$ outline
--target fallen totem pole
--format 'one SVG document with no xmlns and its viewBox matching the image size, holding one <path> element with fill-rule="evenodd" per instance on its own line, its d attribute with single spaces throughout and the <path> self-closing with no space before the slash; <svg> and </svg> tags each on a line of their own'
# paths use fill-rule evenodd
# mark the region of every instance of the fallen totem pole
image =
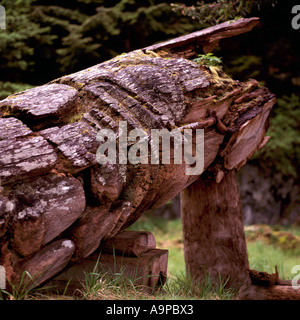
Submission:
<svg viewBox="0 0 300 320">
<path fill-rule="evenodd" d="M 125 54 L 87 69 L 55 80 L 49 83 L 8 97 L 0 102 L 0 264 L 5 268 L 6 276 L 10 283 L 18 283 L 26 270 L 35 278 L 34 286 L 54 278 L 64 281 L 80 265 L 85 267 L 96 259 L 97 253 L 108 250 L 99 261 L 103 265 L 111 265 L 111 243 L 128 257 L 127 264 L 134 264 L 137 258 L 144 267 L 142 274 L 151 278 L 141 284 L 156 288 L 165 280 L 168 251 L 156 249 L 152 234 L 132 233 L 124 230 L 133 223 L 147 210 L 161 206 L 180 192 L 185 253 L 187 271 L 196 279 L 201 279 L 206 268 L 213 280 L 218 281 L 219 277 L 229 278 L 228 285 L 245 288 L 240 298 L 249 298 L 249 287 L 263 298 L 271 298 L 276 286 L 276 299 L 281 286 L 275 284 L 263 288 L 251 283 L 238 191 L 235 182 L 235 173 L 266 141 L 267 120 L 275 99 L 274 95 L 252 79 L 244 83 L 232 80 L 220 68 L 197 64 L 189 59 L 213 50 L 219 40 L 249 31 L 259 23 L 257 17 L 228 22 L 153 46 Z M 171 148 L 171 163 L 128 163 L 118 162 L 98 164 L 97 152 L 103 141 L 96 138 L 100 130 L 109 129 L 113 131 L 117 140 L 121 139 L 119 126 L 126 122 L 126 130 L 140 129 L 151 139 L 150 129 L 204 130 L 204 172 L 193 172 L 191 163 L 174 163 L 174 144 Z M 290 286 L 284 297 L 300 298 Z M 128 139 L 127 152 L 135 145 Z M 135 249 L 134 242 L 141 243 L 139 249 Z M 160 275 L 154 281 L 150 275 Z M 136 158 L 141 150 L 135 148 Z M 194 174 L 186 174 L 189 168 Z"/>
</svg>

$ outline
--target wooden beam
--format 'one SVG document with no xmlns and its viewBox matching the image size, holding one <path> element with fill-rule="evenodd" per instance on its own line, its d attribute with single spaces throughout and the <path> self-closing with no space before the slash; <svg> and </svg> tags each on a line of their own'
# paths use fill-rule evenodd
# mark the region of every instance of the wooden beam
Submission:
<svg viewBox="0 0 300 320">
<path fill-rule="evenodd" d="M 259 18 L 255 17 L 250 18 L 242 18 L 235 21 L 229 21 L 198 31 L 179 37 L 166 41 L 153 45 L 147 47 L 142 50 L 149 51 L 169 50 L 173 53 L 177 52 L 177 54 L 183 57 L 187 58 L 195 53 L 195 48 L 201 46 L 205 53 L 212 51 L 218 44 L 218 42 L 222 39 L 234 36 L 251 31 L 253 28 L 259 24 Z"/>
<path fill-rule="evenodd" d="M 140 255 L 145 252 L 156 248 L 156 242 L 154 237 L 152 233 L 144 231 L 145 232 L 139 231 L 123 231 L 112 238 L 108 239 L 101 244 L 100 249 L 102 252 L 110 254 L 117 254 L 121 255 L 138 257 Z"/>
<path fill-rule="evenodd" d="M 104 254 L 98 251 L 65 271 L 47 283 L 46 287 L 53 286 L 53 291 L 63 292 L 68 284 L 68 294 L 73 294 L 77 289 L 82 291 L 86 276 L 87 273 L 94 272 L 99 273 L 100 276 L 105 274 L 107 275 L 122 274 L 131 280 L 135 286 L 140 287 L 145 292 L 151 293 L 156 290 L 165 283 L 167 274 L 168 250 L 152 249 L 136 257 L 128 257 L 120 255 Z"/>
</svg>

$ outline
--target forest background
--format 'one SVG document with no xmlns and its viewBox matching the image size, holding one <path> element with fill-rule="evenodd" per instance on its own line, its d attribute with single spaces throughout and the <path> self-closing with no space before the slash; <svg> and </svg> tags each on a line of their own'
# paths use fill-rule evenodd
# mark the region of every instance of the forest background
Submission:
<svg viewBox="0 0 300 320">
<path fill-rule="evenodd" d="M 270 119 L 270 127 L 267 135 L 271 136 L 270 140 L 239 173 L 239 184 L 243 207 L 243 216 L 245 224 L 263 223 L 268 224 L 300 224 L 300 121 L 300 52 L 299 48 L 300 30 L 294 30 L 290 22 L 294 16 L 291 11 L 295 3 L 291 1 L 277 1 L 273 0 L 259 1 L 251 0 L 185 1 L 175 4 L 171 1 L 143 0 L 74 0 L 70 1 L 48 0 L 0 0 L 0 4 L 6 8 L 6 30 L 0 30 L 0 99 L 17 92 L 46 83 L 63 75 L 75 72 L 109 59 L 116 55 L 205 28 L 231 19 L 258 16 L 262 24 L 250 32 L 230 39 L 222 40 L 212 54 L 221 58 L 223 70 L 233 78 L 243 81 L 253 77 L 277 95 L 277 103 L 273 109 Z M 170 218 L 179 216 L 178 197 L 154 213 Z"/>
</svg>

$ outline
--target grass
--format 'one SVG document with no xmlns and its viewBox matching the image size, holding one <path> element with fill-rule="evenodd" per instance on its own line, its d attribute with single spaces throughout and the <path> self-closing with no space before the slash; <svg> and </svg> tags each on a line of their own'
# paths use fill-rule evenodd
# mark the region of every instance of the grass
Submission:
<svg viewBox="0 0 300 320">
<path fill-rule="evenodd" d="M 143 287 L 135 284 L 137 279 L 130 279 L 123 272 L 115 273 L 103 273 L 93 272 L 86 275 L 85 283 L 81 292 L 81 298 L 89 300 L 230 300 L 235 293 L 231 289 L 225 288 L 226 281 L 220 281 L 220 286 L 214 286 L 210 281 L 209 277 L 207 276 L 202 284 L 195 285 L 190 278 L 187 279 L 184 274 L 175 277 L 169 278 L 163 288 L 155 292 L 148 292 L 143 291 Z"/>
<path fill-rule="evenodd" d="M 145 299 L 146 296 L 143 292 L 141 287 L 135 285 L 135 279 L 131 279 L 127 277 L 122 271 L 117 273 L 101 272 L 96 272 L 97 266 L 96 264 L 94 271 L 85 275 L 85 280 L 81 294 L 82 299 L 89 300 L 134 300 Z"/>
<path fill-rule="evenodd" d="M 168 269 L 168 277 L 174 277 L 178 276 L 180 277 L 185 276 L 185 269 L 183 249 L 183 245 L 182 228 L 180 219 L 174 220 L 169 220 L 162 218 L 153 218 L 148 215 L 144 215 L 137 222 L 127 229 L 140 231 L 142 230 L 151 232 L 154 236 L 156 240 L 157 248 L 169 250 Z"/>
<path fill-rule="evenodd" d="M 185 275 L 185 269 L 183 248 L 181 220 L 168 220 L 161 218 L 152 219 L 150 215 L 145 215 L 128 229 L 135 230 L 144 230 L 152 232 L 155 236 L 158 248 L 167 249 L 169 250 L 168 274 L 171 278 L 174 277 Z M 247 246 L 249 262 L 249 268 L 270 273 L 275 273 L 275 265 L 277 265 L 280 278 L 283 279 L 291 279 L 296 275 L 291 273 L 292 267 L 295 265 L 300 265 L 300 247 L 293 250 L 284 250 L 278 246 L 274 245 L 269 245 L 261 239 L 250 241 L 247 238 Z M 275 229 L 278 230 L 289 231 L 296 236 L 300 236 L 300 227 L 291 227 L 291 228 L 276 226 Z"/>
<path fill-rule="evenodd" d="M 201 285 L 192 285 L 193 282 L 185 275 L 185 269 L 181 223 L 180 219 L 174 220 L 167 220 L 163 218 L 154 217 L 146 214 L 133 225 L 128 230 L 149 231 L 154 234 L 157 244 L 157 248 L 169 250 L 168 268 L 168 278 L 166 283 L 162 289 L 153 293 L 145 293 L 140 287 L 135 284 L 135 279 L 130 279 L 121 271 L 117 273 L 110 272 L 98 272 L 97 264 L 92 272 L 86 274 L 84 282 L 78 296 L 72 297 L 65 294 L 57 295 L 53 295 L 53 293 L 37 291 L 21 291 L 16 288 L 9 296 L 10 299 L 38 299 L 42 300 L 49 299 L 112 300 L 214 300 L 230 300 L 235 299 L 235 292 L 225 287 L 227 279 L 220 279 L 220 285 L 216 288 L 210 281 L 209 276 L 206 277 Z M 275 273 L 275 264 L 278 268 L 280 279 L 291 279 L 296 275 L 291 272 L 293 266 L 300 265 L 300 248 L 284 250 L 277 245 L 269 244 L 261 237 L 254 239 L 247 238 L 247 246 L 250 268 L 260 271 L 265 271 L 269 273 Z M 288 229 L 285 227 L 277 227 L 277 230 L 289 231 L 295 235 L 300 235 L 300 228 L 295 227 Z"/>
<path fill-rule="evenodd" d="M 269 273 L 274 273 L 275 271 L 274 265 L 277 265 L 280 278 L 286 280 L 292 279 L 296 275 L 291 273 L 292 267 L 295 265 L 300 265 L 300 255 L 297 250 L 289 250 L 285 251 L 273 245 L 266 245 L 263 241 L 260 240 L 252 242 L 248 242 L 247 247 L 248 251 L 248 255 L 250 268 L 261 271 L 265 271 Z"/>
<path fill-rule="evenodd" d="M 37 294 L 48 288 L 49 287 L 45 287 L 45 289 L 42 289 L 38 287 L 33 287 L 33 285 L 37 279 L 35 279 L 30 275 L 28 271 L 24 271 L 22 274 L 19 282 L 18 285 L 13 285 L 9 280 L 8 282 L 10 289 L 9 291 L 2 289 L 0 289 L 0 300 L 24 300 Z"/>
</svg>

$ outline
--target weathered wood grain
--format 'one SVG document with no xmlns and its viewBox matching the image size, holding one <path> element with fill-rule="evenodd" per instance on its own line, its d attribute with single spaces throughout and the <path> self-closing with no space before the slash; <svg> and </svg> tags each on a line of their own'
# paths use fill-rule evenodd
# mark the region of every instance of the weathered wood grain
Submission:
<svg viewBox="0 0 300 320">
<path fill-rule="evenodd" d="M 184 162 L 178 165 L 174 163 L 175 146 L 171 144 L 171 163 L 150 163 L 151 129 L 179 130 L 192 129 L 204 129 L 204 169 L 218 185 L 227 181 L 228 171 L 238 169 L 264 142 L 267 118 L 274 101 L 274 95 L 253 80 L 243 83 L 230 79 L 220 68 L 200 65 L 186 58 L 197 54 L 196 50 L 200 45 L 205 53 L 216 45 L 220 39 L 251 30 L 258 22 L 257 17 L 225 23 L 175 40 L 125 54 L 81 71 L 62 77 L 42 86 L 13 95 L 0 102 L 0 264 L 4 265 L 10 280 L 18 279 L 23 268 L 42 270 L 42 258 L 55 264 L 45 275 L 49 278 L 69 261 L 75 262 L 88 257 L 104 242 L 116 236 L 140 217 L 144 211 L 161 206 L 198 179 L 202 174 L 187 175 L 187 169 L 192 166 Z M 133 129 L 142 129 L 148 138 L 148 164 L 134 163 L 101 165 L 97 161 L 96 152 L 102 142 L 96 140 L 100 129 L 112 129 L 119 144 L 122 134 L 119 130 L 121 121 L 128 123 L 127 133 Z M 68 252 L 56 256 L 50 246 L 68 238 L 71 244 Z M 134 145 L 134 141 L 128 141 L 127 152 Z M 131 255 L 136 252 L 132 243 Z M 151 265 L 150 258 L 144 261 Z M 193 143 L 195 152 L 196 143 L 194 138 Z M 160 147 L 160 160 L 163 153 Z"/>
<path fill-rule="evenodd" d="M 0 141 L 9 138 L 11 139 L 19 137 L 23 137 L 28 135 L 32 133 L 32 130 L 30 129 L 18 119 L 11 117 L 9 118 L 0 118 Z"/>
<path fill-rule="evenodd" d="M 183 227 L 184 247 L 184 252 L 187 271 L 195 281 L 201 282 L 208 276 L 213 283 L 220 284 L 220 281 L 227 281 L 227 285 L 237 288 L 246 283 L 251 283 L 247 271 L 249 269 L 244 230 L 241 217 L 241 211 L 239 195 L 235 179 L 235 175 L 234 171 L 230 171 L 219 184 L 201 177 L 197 181 L 181 192 L 181 214 Z"/>
<path fill-rule="evenodd" d="M 260 147 L 260 145 L 263 141 L 267 130 L 268 129 L 266 121 L 268 117 L 272 107 L 275 102 L 275 98 L 272 98 L 271 100 L 264 104 L 260 113 L 255 117 L 241 125 L 239 129 L 231 138 L 227 145 L 226 150 L 223 154 L 224 158 L 224 167 L 229 170 L 236 168 L 238 169 L 245 164 Z"/>
<path fill-rule="evenodd" d="M 38 286 L 50 278 L 54 276 L 66 266 L 71 257 L 74 250 L 74 245 L 71 240 L 65 239 L 60 239 L 46 246 L 41 250 L 31 257 L 18 263 L 14 268 L 17 275 L 18 275 L 17 279 L 19 282 L 23 275 L 23 281 L 20 285 L 22 290 L 28 290 L 37 286 Z M 25 270 L 29 275 L 23 274 Z"/>
<path fill-rule="evenodd" d="M 43 177 L 37 178 L 29 182 L 16 185 L 11 191 L 11 195 L 15 201 L 15 213 L 11 224 L 13 232 L 10 240 L 12 245 L 18 253 L 24 256 L 31 254 L 52 240 L 67 228 L 72 225 L 85 209 L 85 199 L 83 187 L 79 181 L 71 177 L 64 177 L 53 174 Z"/>
<path fill-rule="evenodd" d="M 59 156 L 59 170 L 75 173 L 96 164 L 96 152 L 99 145 L 96 140 L 97 131 L 86 123 L 81 121 L 66 125 L 60 128 L 56 127 L 51 128 L 40 131 L 41 136 L 42 136 L 53 145 Z"/>
<path fill-rule="evenodd" d="M 0 141 L 0 184 L 3 185 L 43 174 L 50 171 L 55 165 L 57 161 L 57 155 L 50 144 L 40 136 L 36 136 L 21 122 L 14 118 L 9 118 L 7 119 L 0 119 L 2 125 L 0 131 L 0 136 L 3 138 Z"/>
<path fill-rule="evenodd" d="M 235 21 L 229 21 L 219 24 L 215 26 L 191 33 L 187 35 L 183 36 L 147 47 L 143 50 L 155 51 L 168 49 L 174 54 L 188 58 L 194 55 L 199 51 L 199 47 L 202 47 L 205 53 L 210 52 L 217 46 L 220 40 L 226 38 L 241 34 L 249 31 L 259 24 L 259 19 L 255 17 L 251 18 L 242 18 Z"/>
<path fill-rule="evenodd" d="M 77 106 L 78 92 L 73 88 L 66 85 L 54 84 L 42 86 L 27 90 L 23 92 L 15 94 L 5 99 L 0 102 L 0 115 L 2 116 L 13 115 L 19 117 L 24 122 L 29 124 L 32 129 L 35 129 L 45 127 L 49 121 L 52 123 L 62 123 L 73 114 L 77 112 Z"/>
<path fill-rule="evenodd" d="M 76 290 L 83 290 L 83 285 L 87 273 L 92 272 L 97 272 L 101 275 L 106 274 L 106 275 L 121 274 L 132 282 L 139 289 L 141 289 L 146 292 L 151 293 L 163 286 L 166 280 L 167 272 L 168 250 L 153 249 L 141 254 L 137 257 L 130 257 L 119 255 L 106 254 L 99 252 L 94 253 L 86 259 L 81 261 L 56 277 L 48 284 L 53 286 L 53 291 L 64 291 L 68 282 L 68 291 L 70 294 L 74 294 Z"/>
<path fill-rule="evenodd" d="M 115 223 L 117 217 L 115 216 L 109 211 L 110 205 L 105 205 L 103 206 L 95 207 L 91 207 L 87 206 L 81 217 L 67 230 L 67 234 L 75 244 L 75 250 L 72 259 L 75 261 L 87 257 L 95 251 L 99 246 L 101 241 L 106 235 Z"/>
<path fill-rule="evenodd" d="M 149 232 L 128 231 L 124 231 L 119 233 L 115 236 L 103 242 L 99 248 L 100 251 L 104 253 L 121 255 L 138 257 L 143 253 L 149 250 L 156 249 L 156 242 L 154 236 Z"/>
</svg>

